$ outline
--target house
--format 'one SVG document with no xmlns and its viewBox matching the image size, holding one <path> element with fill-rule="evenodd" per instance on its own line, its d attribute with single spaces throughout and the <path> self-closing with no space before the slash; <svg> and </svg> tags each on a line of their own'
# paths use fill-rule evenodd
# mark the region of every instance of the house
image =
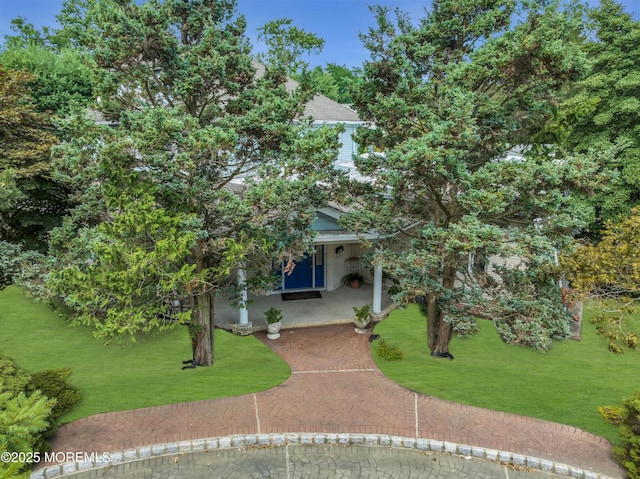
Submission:
<svg viewBox="0 0 640 479">
<path fill-rule="evenodd" d="M 349 273 L 358 272 L 364 276 L 367 283 L 374 285 L 371 297 L 367 299 L 367 303 L 372 304 L 374 314 L 382 314 L 382 271 L 369 271 L 360 260 L 367 250 L 360 244 L 362 236 L 346 230 L 338 224 L 338 220 L 343 212 L 338 204 L 331 204 L 318 211 L 312 229 L 316 235 L 308 254 L 298 261 L 290 272 L 284 273 L 280 272 L 280 282 L 268 295 L 317 291 L 332 292 L 343 286 L 343 277 Z M 352 137 L 357 128 L 363 124 L 355 111 L 324 96 L 318 94 L 305 107 L 304 118 L 312 118 L 312 128 L 330 125 L 342 125 L 343 129 L 340 136 L 341 147 L 335 160 L 335 167 L 347 172 L 352 179 L 360 176 L 353 162 L 353 158 L 358 152 L 358 147 Z M 241 296 L 243 307 L 232 312 L 238 321 L 234 328 L 239 334 L 251 333 L 252 327 L 249 318 L 249 307 L 246 303 L 248 292 L 242 285 L 246 284 L 245 272 L 239 269 L 236 273 Z M 88 111 L 88 116 L 96 123 L 115 127 L 116 122 L 110 122 L 99 111 Z M 240 176 L 232 180 L 226 187 L 239 192 L 243 190 L 244 179 Z M 257 77 L 264 75 L 265 69 L 261 63 L 253 62 Z M 297 85 L 293 79 L 287 79 L 287 89 L 294 89 Z M 363 236 L 369 240 L 375 241 L 378 236 L 374 233 Z M 283 271 L 283 265 L 275 265 L 276 270 Z M 352 313 L 349 306 L 348 313 Z"/>
<path fill-rule="evenodd" d="M 344 211 L 339 204 L 330 204 L 319 210 L 311 227 L 315 234 L 311 251 L 295 264 L 295 268 L 289 273 L 282 273 L 283 265 L 278 268 L 280 281 L 276 288 L 267 295 L 316 291 L 332 292 L 343 286 L 343 279 L 346 274 L 356 272 L 362 274 L 366 282 L 373 285 L 371 296 L 367 301 L 372 307 L 373 315 L 381 315 L 383 311 L 383 293 L 382 270 L 378 268 L 370 272 L 361 260 L 367 249 L 361 245 L 361 238 L 376 242 L 378 235 L 374 232 L 364 235 L 359 235 L 340 226 L 338 220 Z M 355 111 L 322 95 L 316 95 L 307 105 L 304 114 L 306 118 L 312 118 L 314 127 L 342 124 L 344 130 L 340 135 L 341 148 L 335 162 L 336 167 L 345 171 L 353 178 L 358 178 L 359 174 L 354 165 L 353 158 L 358 152 L 358 147 L 352 137 L 357 127 L 363 124 Z M 232 328 L 237 334 L 249 334 L 253 329 L 249 316 L 250 304 L 238 309 L 238 321 Z M 245 271 L 238 271 L 238 283 L 241 287 L 245 281 Z M 241 288 L 243 301 L 247 300 L 247 291 Z M 290 79 L 291 87 L 295 86 L 295 82 Z"/>
</svg>

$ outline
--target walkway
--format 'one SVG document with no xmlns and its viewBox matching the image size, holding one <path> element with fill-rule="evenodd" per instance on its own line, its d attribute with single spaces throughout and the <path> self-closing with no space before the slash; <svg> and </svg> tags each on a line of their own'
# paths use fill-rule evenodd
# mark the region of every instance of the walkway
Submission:
<svg viewBox="0 0 640 479">
<path fill-rule="evenodd" d="M 290 378 L 279 386 L 264 392 L 237 397 L 170 405 L 130 411 L 95 415 L 66 425 L 59 429 L 52 443 L 53 451 L 96 453 L 120 451 L 145 445 L 232 435 L 272 434 L 292 432 L 337 433 L 367 433 L 432 439 L 516 453 L 566 464 L 616 478 L 625 476 L 612 458 L 610 444 L 605 440 L 572 427 L 514 415 L 460 405 L 415 393 L 399 386 L 384 376 L 376 367 L 370 355 L 367 335 L 356 335 L 348 324 L 284 330 L 279 341 L 268 341 L 262 332 L 255 334 L 290 364 L 292 371 Z"/>
</svg>

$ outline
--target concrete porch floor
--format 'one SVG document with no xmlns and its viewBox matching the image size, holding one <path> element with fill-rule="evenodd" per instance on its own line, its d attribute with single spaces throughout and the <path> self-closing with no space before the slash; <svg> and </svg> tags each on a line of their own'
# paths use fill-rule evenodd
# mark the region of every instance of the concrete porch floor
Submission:
<svg viewBox="0 0 640 479">
<path fill-rule="evenodd" d="M 322 299 L 306 299 L 283 301 L 280 293 L 276 293 L 265 296 L 258 296 L 250 295 L 248 304 L 249 320 L 252 324 L 254 331 L 266 330 L 266 322 L 264 316 L 264 312 L 271 307 L 279 309 L 283 312 L 282 329 L 331 324 L 350 323 L 354 316 L 353 308 L 373 303 L 373 285 L 364 283 L 360 288 L 354 289 L 347 286 L 343 286 L 333 291 L 320 291 Z M 214 306 L 215 316 L 215 323 L 217 327 L 230 330 L 234 324 L 238 323 L 238 310 L 232 307 L 228 299 L 218 295 Z M 393 302 L 383 287 L 382 302 L 382 310 L 386 310 L 392 306 Z"/>
</svg>

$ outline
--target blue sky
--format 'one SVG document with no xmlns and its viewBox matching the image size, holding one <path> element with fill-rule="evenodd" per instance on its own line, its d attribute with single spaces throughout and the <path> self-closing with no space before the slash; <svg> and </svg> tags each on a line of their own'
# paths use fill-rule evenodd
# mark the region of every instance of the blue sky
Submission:
<svg viewBox="0 0 640 479">
<path fill-rule="evenodd" d="M 414 19 L 419 18 L 429 2 L 425 0 L 238 0 L 238 11 L 247 17 L 248 27 L 247 32 L 253 44 L 257 46 L 256 37 L 258 28 L 268 21 L 284 17 L 291 18 L 296 26 L 316 34 L 325 40 L 325 47 L 321 55 L 308 59 L 313 65 L 323 65 L 330 62 L 348 66 L 360 66 L 368 56 L 357 34 L 366 31 L 373 23 L 373 18 L 368 9 L 368 4 L 380 4 L 398 6 L 411 14 Z M 10 33 L 10 21 L 20 15 L 39 28 L 43 26 L 58 27 L 55 18 L 61 8 L 62 0 L 0 0 L 0 39 L 4 41 L 4 36 Z M 636 19 L 640 18 L 640 0 L 622 0 L 621 3 Z M 596 5 L 599 0 L 588 0 L 590 4 Z"/>
</svg>

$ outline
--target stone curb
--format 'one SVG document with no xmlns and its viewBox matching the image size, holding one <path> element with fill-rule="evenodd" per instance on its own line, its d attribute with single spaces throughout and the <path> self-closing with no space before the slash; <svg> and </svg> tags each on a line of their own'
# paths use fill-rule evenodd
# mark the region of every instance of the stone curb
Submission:
<svg viewBox="0 0 640 479">
<path fill-rule="evenodd" d="M 288 445 L 311 445 L 374 446 L 413 449 L 420 451 L 453 454 L 469 458 L 477 458 L 525 467 L 574 479 L 615 479 L 589 470 L 547 460 L 509 452 L 430 439 L 414 438 L 376 434 L 336 433 L 284 433 L 280 434 L 257 434 L 237 435 L 144 446 L 106 454 L 108 461 L 100 460 L 106 456 L 102 454 L 85 455 L 87 460 L 62 463 L 33 471 L 29 479 L 41 479 L 62 478 L 74 473 L 103 468 L 115 465 L 139 461 L 160 456 L 204 452 L 219 449 L 262 447 L 280 447 Z M 77 458 L 77 452 L 72 455 Z"/>
</svg>

